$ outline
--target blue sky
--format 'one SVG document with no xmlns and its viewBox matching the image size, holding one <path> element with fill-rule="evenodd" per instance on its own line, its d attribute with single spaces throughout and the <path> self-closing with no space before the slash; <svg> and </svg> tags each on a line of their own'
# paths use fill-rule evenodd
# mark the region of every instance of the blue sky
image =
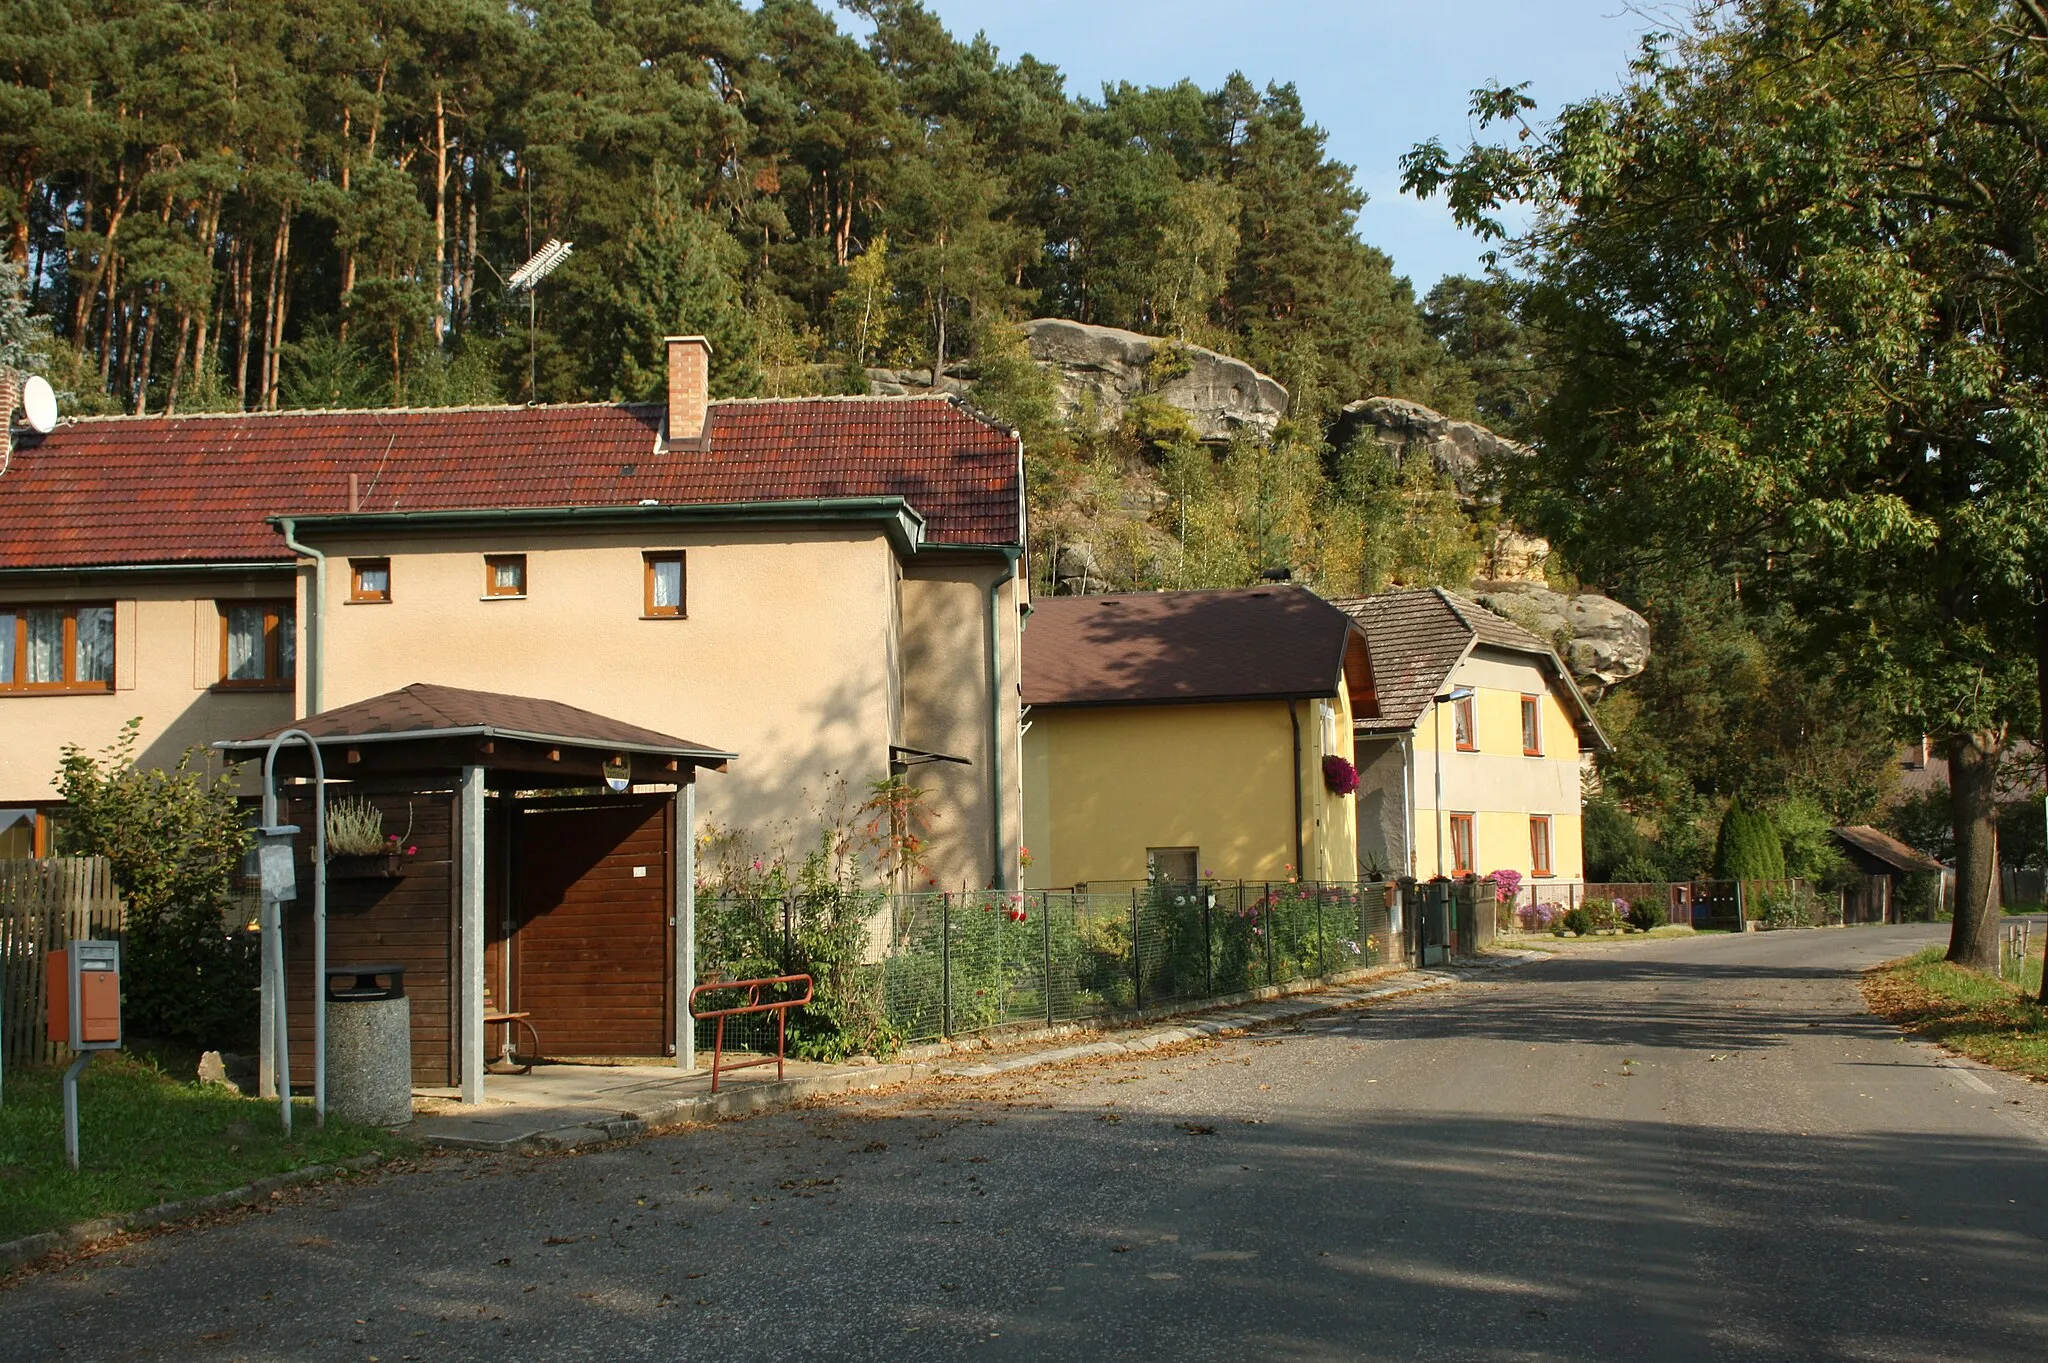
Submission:
<svg viewBox="0 0 2048 1363">
<path fill-rule="evenodd" d="M 1062 69 L 1070 94 L 1095 96 L 1107 80 L 1166 85 L 1185 76 L 1210 89 L 1238 69 L 1262 87 L 1267 81 L 1296 83 L 1309 116 L 1328 132 L 1331 154 L 1356 168 L 1356 181 L 1371 197 L 1358 222 L 1361 237 L 1389 253 L 1421 294 L 1445 273 L 1476 272 L 1483 245 L 1456 228 L 1440 201 L 1421 203 L 1399 192 L 1398 156 L 1432 134 L 1454 149 L 1469 138 L 1469 92 L 1490 79 L 1528 83 L 1545 113 L 1567 102 L 1617 87 L 1648 21 L 1621 0 L 1450 0 L 1407 4 L 1386 0 L 1265 0 L 1265 4 L 1233 0 L 925 0 L 959 38 L 984 31 L 1007 60 L 1029 53 Z"/>
</svg>

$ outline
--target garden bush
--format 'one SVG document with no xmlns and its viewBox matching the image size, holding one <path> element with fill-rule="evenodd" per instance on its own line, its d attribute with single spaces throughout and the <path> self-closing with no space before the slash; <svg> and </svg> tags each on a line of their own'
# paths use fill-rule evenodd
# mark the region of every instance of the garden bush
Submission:
<svg viewBox="0 0 2048 1363">
<path fill-rule="evenodd" d="M 1516 918 L 1523 930 L 1531 932 L 1545 932 L 1554 930 L 1558 925 L 1563 913 L 1562 906 L 1554 902 L 1545 901 L 1530 905 L 1524 905 L 1516 910 Z"/>
<path fill-rule="evenodd" d="M 1639 931 L 1647 932 L 1666 923 L 1669 917 L 1663 903 L 1654 899 L 1643 899 L 1631 904 L 1627 912 L 1627 918 L 1630 925 Z"/>
<path fill-rule="evenodd" d="M 1591 933 L 1594 927 L 1594 918 L 1587 905 L 1579 905 L 1566 910 L 1559 921 L 1562 929 L 1574 935 L 1582 937 Z"/>
</svg>

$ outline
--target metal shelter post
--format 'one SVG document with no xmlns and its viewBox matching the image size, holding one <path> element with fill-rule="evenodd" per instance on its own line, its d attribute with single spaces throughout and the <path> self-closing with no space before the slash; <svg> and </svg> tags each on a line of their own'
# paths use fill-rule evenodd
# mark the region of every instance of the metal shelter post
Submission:
<svg viewBox="0 0 2048 1363">
<path fill-rule="evenodd" d="M 263 801 L 261 835 L 267 844 L 281 847 L 285 856 L 282 871 L 264 867 L 262 909 L 264 1033 L 263 1079 L 274 1085 L 284 1130 L 291 1130 L 290 1066 L 282 903 L 296 896 L 290 864 L 290 836 L 298 830 L 281 828 L 277 821 L 277 800 L 274 769 L 278 751 L 288 740 L 301 739 L 309 751 L 314 775 L 313 1053 L 315 1125 L 324 1125 L 326 1110 L 326 1005 L 324 984 L 326 960 L 326 882 L 324 762 L 315 738 L 302 729 L 293 728 L 274 736 L 265 752 L 262 783 Z"/>
<path fill-rule="evenodd" d="M 695 1025 L 688 1005 L 696 974 L 695 908 L 695 829 L 696 813 L 695 772 L 693 767 L 679 780 L 676 798 L 674 865 L 674 921 L 676 930 L 675 1051 L 677 1069 L 687 1072 L 695 1070 Z"/>
<path fill-rule="evenodd" d="M 465 765 L 461 772 L 457 864 L 459 890 L 460 954 L 460 1073 L 461 1103 L 479 1106 L 484 1100 L 483 1085 L 485 1050 L 485 989 L 485 767 Z"/>
</svg>

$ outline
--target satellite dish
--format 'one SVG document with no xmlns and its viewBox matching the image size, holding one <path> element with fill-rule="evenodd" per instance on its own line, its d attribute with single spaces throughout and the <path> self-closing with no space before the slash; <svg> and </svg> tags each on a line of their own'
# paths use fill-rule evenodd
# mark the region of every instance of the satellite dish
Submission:
<svg viewBox="0 0 2048 1363">
<path fill-rule="evenodd" d="M 32 430 L 39 434 L 49 434 L 54 428 L 59 418 L 55 394 L 47 380 L 40 376 L 29 376 L 23 385 L 21 403 L 27 423 Z"/>
</svg>

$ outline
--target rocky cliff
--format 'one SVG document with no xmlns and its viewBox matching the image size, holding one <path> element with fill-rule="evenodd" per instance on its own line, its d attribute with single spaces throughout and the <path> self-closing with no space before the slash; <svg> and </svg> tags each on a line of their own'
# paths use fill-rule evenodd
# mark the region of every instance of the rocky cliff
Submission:
<svg viewBox="0 0 2048 1363">
<path fill-rule="evenodd" d="M 1282 385 L 1240 360 L 1199 346 L 1179 344 L 1129 331 L 1053 318 L 1038 318 L 1024 324 L 1029 356 L 1053 370 L 1060 384 L 1063 415 L 1071 418 L 1092 401 L 1098 423 L 1105 428 L 1119 423 L 1130 400 L 1146 391 L 1187 414 L 1200 440 L 1225 442 L 1242 430 L 1269 436 L 1287 410 L 1288 392 Z"/>
</svg>

